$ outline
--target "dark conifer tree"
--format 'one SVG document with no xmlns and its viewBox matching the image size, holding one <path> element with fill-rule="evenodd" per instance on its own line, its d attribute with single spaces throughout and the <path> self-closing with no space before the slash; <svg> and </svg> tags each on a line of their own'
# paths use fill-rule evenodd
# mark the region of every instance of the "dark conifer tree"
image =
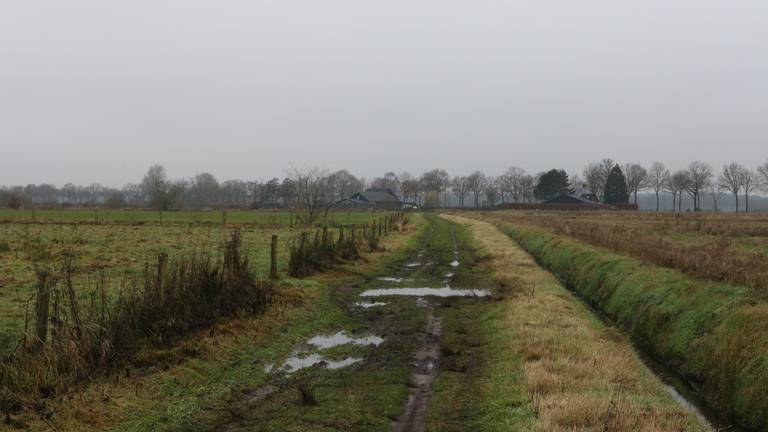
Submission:
<svg viewBox="0 0 768 432">
<path fill-rule="evenodd" d="M 629 192 L 625 177 L 619 165 L 617 164 L 612 169 L 607 179 L 605 188 L 604 201 L 607 204 L 624 204 L 629 202 Z"/>
<path fill-rule="evenodd" d="M 543 201 L 549 200 L 558 197 L 559 195 L 568 193 L 570 189 L 568 174 L 563 170 L 552 169 L 541 176 L 534 190 L 534 195 L 538 200 Z"/>
</svg>

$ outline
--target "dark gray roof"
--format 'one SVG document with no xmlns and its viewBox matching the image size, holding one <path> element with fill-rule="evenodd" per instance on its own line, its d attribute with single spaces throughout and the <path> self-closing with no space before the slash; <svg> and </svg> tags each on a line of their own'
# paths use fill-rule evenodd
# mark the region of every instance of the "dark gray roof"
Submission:
<svg viewBox="0 0 768 432">
<path fill-rule="evenodd" d="M 600 203 L 578 196 L 570 194 L 564 194 L 552 199 L 548 200 L 544 202 L 545 204 L 568 203 L 572 203 L 576 204 L 580 203 L 594 205 L 600 205 Z"/>
<path fill-rule="evenodd" d="M 364 192 L 360 192 L 353 197 L 363 199 L 370 202 L 399 202 L 398 198 L 388 189 L 369 189 Z"/>
</svg>

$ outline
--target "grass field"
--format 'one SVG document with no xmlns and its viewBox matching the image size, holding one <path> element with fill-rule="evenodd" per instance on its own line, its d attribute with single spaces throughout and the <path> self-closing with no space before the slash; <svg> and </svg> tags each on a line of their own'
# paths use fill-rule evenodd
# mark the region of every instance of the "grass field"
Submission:
<svg viewBox="0 0 768 432">
<path fill-rule="evenodd" d="M 157 212 L 135 211 L 97 212 L 102 219 L 95 223 L 92 210 L 37 210 L 33 224 L 31 211 L 0 210 L 0 220 L 6 219 L 6 223 L 0 223 L 0 340 L 0 348 L 8 348 L 19 338 L 24 326 L 27 303 L 35 289 L 35 265 L 57 267 L 61 262 L 64 250 L 74 252 L 78 289 L 88 289 L 102 273 L 113 286 L 118 286 L 121 278 L 139 275 L 147 264 L 154 264 L 159 254 L 164 253 L 171 259 L 197 254 L 219 255 L 225 242 L 236 227 L 241 231 L 243 252 L 247 254 L 258 275 L 263 277 L 268 273 L 271 235 L 279 235 L 278 268 L 282 273 L 287 267 L 289 245 L 303 231 L 314 230 L 312 226 L 290 224 L 292 217 L 288 212 L 268 211 L 249 211 L 227 212 L 227 225 L 222 224 L 221 212 L 164 212 L 162 224 Z M 343 213 L 331 212 L 327 220 L 329 224 L 363 224 L 382 218 L 387 213 Z"/>
<path fill-rule="evenodd" d="M 602 213 L 486 212 L 472 215 L 493 223 L 535 257 L 539 264 L 555 273 L 592 305 L 627 331 L 637 343 L 692 382 L 712 405 L 750 430 L 764 430 L 768 425 L 768 332 L 768 302 L 765 298 L 765 251 L 761 247 L 768 239 L 764 231 L 765 216 L 735 216 L 715 215 L 662 215 L 635 213 Z"/>
<path fill-rule="evenodd" d="M 163 212 L 144 210 L 67 209 L 63 210 L 0 209 L 0 221 L 24 222 L 85 223 L 120 223 L 135 224 L 158 223 L 216 223 L 282 226 L 289 225 L 292 221 L 297 222 L 296 215 L 284 210 L 236 210 L 214 211 L 210 210 L 194 211 L 169 211 Z M 350 212 L 330 211 L 324 221 L 330 224 L 359 224 L 371 220 L 382 213 L 360 212 Z"/>
<path fill-rule="evenodd" d="M 637 212 L 548 212 L 502 211 L 489 213 L 492 219 L 523 225 L 544 227 L 554 233 L 577 238 L 590 244 L 635 257 L 665 267 L 681 271 L 695 277 L 716 281 L 724 281 L 753 288 L 753 293 L 762 297 L 768 296 L 768 214 L 659 213 Z"/>
</svg>

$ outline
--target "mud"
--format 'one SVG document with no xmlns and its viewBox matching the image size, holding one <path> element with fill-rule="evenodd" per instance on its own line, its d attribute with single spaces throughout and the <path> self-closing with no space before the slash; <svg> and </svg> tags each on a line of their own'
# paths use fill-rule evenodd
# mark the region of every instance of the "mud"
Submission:
<svg viewBox="0 0 768 432">
<path fill-rule="evenodd" d="M 432 387 L 438 375 L 440 358 L 440 349 L 439 344 L 442 328 L 440 319 L 434 316 L 434 312 L 431 310 L 428 317 L 423 343 L 416 352 L 414 356 L 414 363 L 411 378 L 411 386 L 409 396 L 403 414 L 393 426 L 394 432 L 419 432 L 424 431 L 426 410 L 432 395 Z"/>
<path fill-rule="evenodd" d="M 316 365 L 320 365 L 331 370 L 347 367 L 363 361 L 363 358 L 357 358 L 349 357 L 339 361 L 335 361 L 327 359 L 319 354 L 310 354 L 304 357 L 298 354 L 287 359 L 281 370 L 290 374 L 302 369 L 308 368 Z"/>
</svg>

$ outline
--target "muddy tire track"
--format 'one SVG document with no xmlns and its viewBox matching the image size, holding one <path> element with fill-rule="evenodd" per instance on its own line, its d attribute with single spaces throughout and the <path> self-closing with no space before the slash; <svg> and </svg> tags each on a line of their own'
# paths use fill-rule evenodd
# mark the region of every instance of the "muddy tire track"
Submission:
<svg viewBox="0 0 768 432">
<path fill-rule="evenodd" d="M 413 370 L 411 374 L 411 387 L 409 396 L 403 413 L 393 427 L 394 432 L 420 432 L 424 430 L 426 413 L 432 394 L 432 387 L 439 373 L 440 355 L 440 339 L 442 331 L 442 324 L 440 319 L 434 315 L 434 305 L 430 304 L 425 333 L 423 343 L 415 353 Z"/>
</svg>

